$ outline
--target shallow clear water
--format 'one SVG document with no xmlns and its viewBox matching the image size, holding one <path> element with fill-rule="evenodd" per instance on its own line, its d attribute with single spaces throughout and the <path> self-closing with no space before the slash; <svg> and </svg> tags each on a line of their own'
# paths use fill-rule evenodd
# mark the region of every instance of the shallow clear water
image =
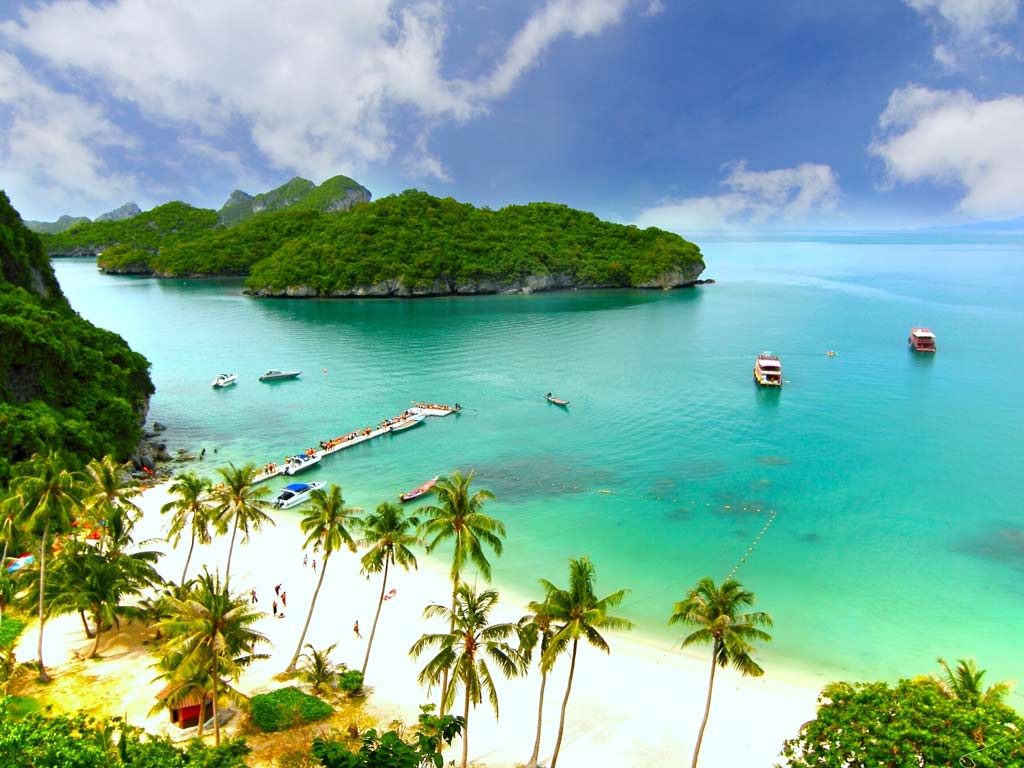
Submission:
<svg viewBox="0 0 1024 768">
<path fill-rule="evenodd" d="M 226 460 L 264 463 L 404 410 L 412 399 L 464 404 L 465 412 L 328 457 L 303 477 L 340 483 L 350 504 L 371 507 L 440 473 L 469 468 L 499 497 L 488 508 L 509 527 L 506 555 L 495 565 L 496 580 L 527 594 L 541 577 L 562 582 L 568 557 L 588 554 L 597 566 L 599 591 L 632 590 L 622 610 L 652 637 L 669 642 L 680 634 L 665 624 L 674 604 L 700 576 L 726 577 L 774 511 L 776 519 L 737 576 L 775 618 L 774 640 L 762 653 L 765 666 L 807 678 L 892 678 L 932 671 L 935 657 L 975 656 L 993 679 L 1022 677 L 1017 649 L 1024 634 L 1024 404 L 1022 400 L 1024 317 L 1024 248 L 1019 244 L 886 243 L 882 241 L 707 243 L 704 248 L 715 285 L 667 293 L 620 291 L 401 301 L 250 300 L 236 281 L 163 280 L 100 276 L 91 261 L 57 260 L 57 274 L 74 307 L 91 321 L 120 333 L 151 360 L 156 391 L 149 418 L 166 423 L 169 448 L 207 449 L 204 471 Z M 765 348 L 781 355 L 786 383 L 781 391 L 763 391 L 751 381 L 754 355 Z M 905 337 L 914 324 L 936 331 L 939 351 L 933 358 L 909 353 Z M 256 378 L 267 367 L 302 369 L 297 381 L 262 384 Z M 221 370 L 240 374 L 235 388 L 213 391 L 209 382 Z M 542 399 L 548 390 L 572 401 L 564 410 Z"/>
</svg>

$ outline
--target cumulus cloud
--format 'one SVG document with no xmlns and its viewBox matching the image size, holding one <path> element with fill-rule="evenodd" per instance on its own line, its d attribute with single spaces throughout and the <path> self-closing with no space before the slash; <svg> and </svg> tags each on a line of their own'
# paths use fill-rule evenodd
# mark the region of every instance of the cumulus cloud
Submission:
<svg viewBox="0 0 1024 768">
<path fill-rule="evenodd" d="M 149 125 L 196 138 L 179 143 L 179 148 L 232 165 L 231 131 L 240 125 L 270 166 L 315 177 L 341 170 L 356 172 L 389 161 L 398 150 L 406 174 L 448 179 L 443 163 L 429 149 L 429 132 L 408 127 L 466 121 L 485 112 L 492 101 L 506 95 L 558 38 L 594 36 L 620 21 L 631 5 L 643 12 L 655 6 L 642 0 L 549 0 L 532 14 L 485 71 L 474 79 L 448 78 L 443 72 L 448 12 L 440 0 L 298 0 L 288 3 L 254 0 L 220 0 L 215 3 L 179 3 L 160 0 L 114 0 L 97 5 L 83 0 L 60 0 L 48 4 L 26 5 L 15 20 L 0 23 L 0 39 L 8 49 L 25 51 L 44 63 L 55 94 L 83 106 L 93 103 L 93 116 L 117 135 L 112 115 L 133 107 Z M 85 161 L 93 179 L 103 171 L 93 146 L 101 131 L 65 133 L 65 139 Z M 33 110 L 20 103 L 22 141 L 34 132 L 40 136 L 52 128 L 46 119 L 32 119 Z M 51 156 L 45 162 L 63 179 L 78 168 L 60 168 L 60 158 Z"/>
<path fill-rule="evenodd" d="M 1024 97 L 1013 94 L 982 102 L 966 91 L 940 91 L 917 85 L 895 90 L 879 120 L 880 135 L 870 146 L 869 151 L 884 161 L 889 183 L 929 182 L 956 185 L 965 191 L 957 207 L 966 216 L 983 219 L 1002 219 L 1024 215 L 1024 144 L 1019 136 L 1024 121 Z"/>
<path fill-rule="evenodd" d="M 641 226 L 654 226 L 674 230 L 703 230 L 730 229 L 780 224 L 797 224 L 805 222 L 812 216 L 833 211 L 839 200 L 839 187 L 836 173 L 829 165 L 805 163 L 795 167 L 763 171 L 748 171 L 745 161 L 732 165 L 722 185 L 727 191 L 715 196 L 694 197 L 668 201 L 640 213 L 636 223 Z"/>
<path fill-rule="evenodd" d="M 1019 0 L 903 0 L 906 4 L 922 15 L 932 28 L 937 38 L 934 54 L 936 61 L 947 68 L 953 69 L 961 66 L 964 58 L 976 55 L 1003 56 L 1015 53 L 1015 48 L 1001 33 L 1002 28 L 1015 24 L 1018 18 Z"/>
</svg>

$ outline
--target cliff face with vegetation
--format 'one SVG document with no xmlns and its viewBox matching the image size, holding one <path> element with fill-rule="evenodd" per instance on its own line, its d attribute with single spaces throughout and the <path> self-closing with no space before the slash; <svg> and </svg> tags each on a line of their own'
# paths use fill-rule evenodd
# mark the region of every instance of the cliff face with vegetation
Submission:
<svg viewBox="0 0 1024 768">
<path fill-rule="evenodd" d="M 318 187 L 310 181 L 297 177 L 269 192 L 251 196 L 240 190 L 233 191 L 219 213 L 221 223 L 228 227 L 240 223 L 257 215 L 286 209 L 331 212 L 350 209 L 356 202 L 370 202 L 371 194 L 367 189 L 350 178 L 339 175 L 325 181 Z"/>
<path fill-rule="evenodd" d="M 96 327 L 76 314 L 65 299 L 37 236 L 26 228 L 4 193 L 0 192 L 0 413 L 0 485 L 7 483 L 11 465 L 47 449 L 61 449 L 80 462 L 109 453 L 126 459 L 138 444 L 149 398 L 154 389 L 148 373 L 149 364 L 143 356 L 131 350 L 120 336 Z"/>
</svg>

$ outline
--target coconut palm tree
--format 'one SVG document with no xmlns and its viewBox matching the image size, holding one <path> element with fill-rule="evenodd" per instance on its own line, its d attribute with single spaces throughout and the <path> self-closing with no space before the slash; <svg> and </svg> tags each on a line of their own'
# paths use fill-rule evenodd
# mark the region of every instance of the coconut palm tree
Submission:
<svg viewBox="0 0 1024 768">
<path fill-rule="evenodd" d="M 554 657 L 545 656 L 556 628 L 552 620 L 551 614 L 546 603 L 534 601 L 527 606 L 530 612 L 518 621 L 522 640 L 521 648 L 527 665 L 532 661 L 533 650 L 539 646 L 540 655 L 539 664 L 541 675 L 541 682 L 538 703 L 538 713 L 534 747 L 525 768 L 537 768 L 542 731 L 543 709 L 547 678 L 554 664 Z"/>
<path fill-rule="evenodd" d="M 330 556 L 344 545 L 352 552 L 356 552 L 356 543 L 345 525 L 358 525 L 358 518 L 354 517 L 363 510 L 359 508 L 346 507 L 341 488 L 332 483 L 327 493 L 322 489 L 314 490 L 310 496 L 311 506 L 300 524 L 301 529 L 307 536 L 303 549 L 313 544 L 314 551 L 323 551 L 320 574 L 297 647 L 287 668 L 288 673 L 294 671 L 305 640 L 311 618 L 324 578 Z"/>
<path fill-rule="evenodd" d="M 993 684 L 986 689 L 982 689 L 982 679 L 986 671 L 979 669 L 973 658 L 958 659 L 955 670 L 950 668 L 947 662 L 942 658 L 936 659 L 943 673 L 931 675 L 933 680 L 947 697 L 976 705 L 999 704 L 1012 690 L 1012 681 L 1001 681 Z"/>
<path fill-rule="evenodd" d="M 454 617 L 455 599 L 463 570 L 468 562 L 472 562 L 487 581 L 491 576 L 491 567 L 484 552 L 484 546 L 490 547 L 498 557 L 502 554 L 502 538 L 505 534 L 504 524 L 482 513 L 485 501 L 496 498 L 489 490 L 482 489 L 470 494 L 470 485 L 475 473 L 471 471 L 464 476 L 458 472 L 440 479 L 435 488 L 438 504 L 420 508 L 427 519 L 422 524 L 420 532 L 427 541 L 426 550 L 429 554 L 442 543 L 450 539 L 454 542 L 451 572 L 453 592 L 451 613 Z M 448 674 L 446 670 L 442 676 L 442 692 L 447 688 Z M 443 702 L 439 714 L 446 714 Z M 449 629 L 454 631 L 454 625 Z"/>
<path fill-rule="evenodd" d="M 215 743 L 220 744 L 220 730 L 218 716 L 218 698 L 223 693 L 235 699 L 245 698 L 230 684 L 238 680 L 243 670 L 254 661 L 267 658 L 267 654 L 259 654 L 255 650 L 258 645 L 270 643 L 267 637 L 251 628 L 264 614 L 252 608 L 249 597 L 229 593 L 228 584 L 205 569 L 194 581 L 191 589 L 183 599 L 169 598 L 172 616 L 159 626 L 168 636 L 163 648 L 163 658 L 158 665 L 164 678 L 184 686 L 204 685 L 207 679 L 212 697 Z"/>
<path fill-rule="evenodd" d="M 209 505 L 210 481 L 191 473 L 177 475 L 168 490 L 177 497 L 160 507 L 162 514 L 173 513 L 168 534 L 168 540 L 176 549 L 184 530 L 188 529 L 190 534 L 190 545 L 179 584 L 185 584 L 186 575 L 196 542 L 206 545 L 212 541 L 209 525 L 212 520 L 212 511 Z"/>
<path fill-rule="evenodd" d="M 368 549 L 361 559 L 364 573 L 382 573 L 382 583 L 377 607 L 368 641 L 361 673 L 365 675 L 378 622 L 387 587 L 389 567 L 396 564 L 406 570 L 417 567 L 417 560 L 409 548 L 419 542 L 414 532 L 420 523 L 416 516 L 405 517 L 402 507 L 391 502 L 384 502 L 378 506 L 375 512 L 367 516 L 361 523 L 363 536 L 357 544 Z"/>
<path fill-rule="evenodd" d="M 337 644 L 335 643 L 323 650 L 318 651 L 308 642 L 305 646 L 309 651 L 300 656 L 303 663 L 300 673 L 303 681 L 311 685 L 313 694 L 320 694 L 324 686 L 331 687 L 337 676 L 337 667 L 329 658 Z"/>
<path fill-rule="evenodd" d="M 426 648 L 437 647 L 439 652 L 428 661 L 419 676 L 420 685 L 435 684 L 444 671 L 452 670 L 451 682 L 442 692 L 443 706 L 447 709 L 453 705 L 457 687 L 461 686 L 464 692 L 462 768 L 466 768 L 468 760 L 469 716 L 471 706 L 479 705 L 486 694 L 497 718 L 499 712 L 498 699 L 493 676 L 487 663 L 489 658 L 507 678 L 524 673 L 526 666 L 524 658 L 507 640 L 517 635 L 518 625 L 510 623 L 488 625 L 488 614 L 498 600 L 498 593 L 493 590 L 486 590 L 478 594 L 469 584 L 461 583 L 457 589 L 454 610 L 434 603 L 424 609 L 424 618 L 440 617 L 448 620 L 453 629 L 446 634 L 424 634 L 410 649 L 410 655 L 419 656 Z"/>
<path fill-rule="evenodd" d="M 250 463 L 238 468 L 231 463 L 226 467 L 222 467 L 217 470 L 223 480 L 212 489 L 212 497 L 216 506 L 214 513 L 219 532 L 225 532 L 230 523 L 232 531 L 224 578 L 225 586 L 229 583 L 230 566 L 237 532 L 240 528 L 243 534 L 242 542 L 247 544 L 251 530 L 259 531 L 264 524 L 275 525 L 274 520 L 264 510 L 268 504 L 265 498 L 269 492 L 268 488 L 253 484 L 258 473 L 256 467 Z"/>
<path fill-rule="evenodd" d="M 117 463 L 110 454 L 103 458 L 90 460 L 84 469 L 85 487 L 82 505 L 84 516 L 94 524 L 103 523 L 116 508 L 128 512 L 131 519 L 137 519 L 142 513 L 133 500 L 140 494 L 140 490 L 126 473 L 123 466 Z"/>
<path fill-rule="evenodd" d="M 559 727 L 550 768 L 556 767 L 564 731 L 565 716 L 575 671 L 578 645 L 581 638 L 608 654 L 611 648 L 597 630 L 631 630 L 634 625 L 626 619 L 608 615 L 608 609 L 619 606 L 628 590 L 620 590 L 598 599 L 594 592 L 595 569 L 588 557 L 569 560 L 569 588 L 564 591 L 545 579 L 540 582 L 547 593 L 543 609 L 557 627 L 542 658 L 542 663 L 551 668 L 556 657 L 569 650 L 571 660 L 566 689 L 561 707 Z"/>
<path fill-rule="evenodd" d="M 669 624 L 684 623 L 698 628 L 682 640 L 682 647 L 710 643 L 713 649 L 705 710 L 692 757 L 691 768 L 696 768 L 699 752 L 709 715 L 716 667 L 732 666 L 744 675 L 761 676 L 764 670 L 751 658 L 752 640 L 771 641 L 771 636 L 759 627 L 771 627 L 773 623 L 770 616 L 763 612 L 742 612 L 745 608 L 752 606 L 756 599 L 754 593 L 745 590 L 740 583 L 728 578 L 718 587 L 711 577 L 703 577 L 684 600 L 676 603 Z"/>
<path fill-rule="evenodd" d="M 37 648 L 37 657 L 40 680 L 47 683 L 50 679 L 44 664 L 42 650 L 45 619 L 44 604 L 46 591 L 45 582 L 48 545 L 53 544 L 49 536 L 65 533 L 71 529 L 74 516 L 80 505 L 83 495 L 83 489 L 80 475 L 65 468 L 64 459 L 58 452 L 50 451 L 47 455 L 34 454 L 23 474 L 13 477 L 10 483 L 10 494 L 5 502 L 5 511 L 15 510 L 18 523 L 27 531 L 40 537 L 39 562 L 38 607 L 39 630 Z"/>
</svg>

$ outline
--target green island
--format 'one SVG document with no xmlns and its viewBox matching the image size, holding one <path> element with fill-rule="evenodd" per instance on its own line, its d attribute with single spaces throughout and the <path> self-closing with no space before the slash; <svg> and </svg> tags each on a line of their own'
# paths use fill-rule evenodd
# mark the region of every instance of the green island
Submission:
<svg viewBox="0 0 1024 768">
<path fill-rule="evenodd" d="M 0 485 L 7 482 L 13 466 L 28 459 L 32 454 L 52 449 L 63 451 L 80 467 L 93 457 L 111 453 L 125 460 L 139 443 L 150 396 L 154 390 L 149 374 L 149 363 L 143 356 L 131 350 L 120 336 L 91 324 L 73 311 L 63 294 L 37 236 L 26 229 L 4 193 L 0 192 L 0 431 Z"/>
<path fill-rule="evenodd" d="M 317 189 L 304 180 L 294 180 L 284 187 L 305 189 L 305 197 L 286 206 L 264 204 L 262 196 L 234 201 L 236 192 L 219 213 L 178 202 L 165 204 L 127 220 L 80 224 L 60 233 L 41 236 L 50 256 L 99 255 L 98 266 L 109 273 L 173 276 L 245 276 L 248 293 L 264 297 L 428 296 L 611 287 L 672 288 L 696 283 L 705 266 L 699 247 L 677 235 L 655 228 L 644 229 L 602 221 L 595 215 L 553 203 L 514 205 L 495 211 L 413 190 L 371 202 L 355 202 L 338 210 L 338 194 L 351 188 L 329 180 Z M 267 195 L 282 199 L 284 186 Z M 240 217 L 239 208 L 260 213 Z"/>
</svg>

